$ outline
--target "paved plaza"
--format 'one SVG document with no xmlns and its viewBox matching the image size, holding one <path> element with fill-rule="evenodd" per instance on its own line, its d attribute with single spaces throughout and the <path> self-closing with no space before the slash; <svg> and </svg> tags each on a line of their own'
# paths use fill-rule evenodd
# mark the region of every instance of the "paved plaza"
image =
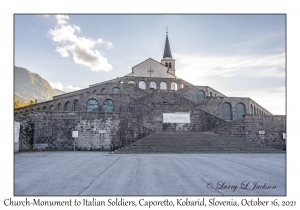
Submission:
<svg viewBox="0 0 300 210">
<path fill-rule="evenodd" d="M 125 196 L 130 195 L 142 196 L 147 195 L 169 196 L 176 195 L 186 196 L 203 195 L 219 196 L 226 195 L 253 195 L 257 196 L 266 195 L 286 195 L 286 154 L 280 154 L 111 154 L 107 152 L 70 152 L 24 152 L 15 154 L 14 161 L 14 195 L 88 195 L 92 196 L 107 195 Z"/>
</svg>

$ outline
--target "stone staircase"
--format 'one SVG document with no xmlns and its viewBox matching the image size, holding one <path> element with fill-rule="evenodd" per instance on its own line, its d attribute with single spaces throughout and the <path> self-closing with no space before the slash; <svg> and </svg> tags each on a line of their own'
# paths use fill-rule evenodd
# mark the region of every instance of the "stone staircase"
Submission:
<svg viewBox="0 0 300 210">
<path fill-rule="evenodd" d="M 213 132 L 187 132 L 165 131 L 160 131 L 145 137 L 129 145 L 119 149 L 114 152 L 118 154 L 135 153 L 278 153 L 285 152 L 274 148 L 270 148 L 256 143 L 247 141 L 242 139 L 230 136 L 223 135 L 217 134 Z"/>
</svg>

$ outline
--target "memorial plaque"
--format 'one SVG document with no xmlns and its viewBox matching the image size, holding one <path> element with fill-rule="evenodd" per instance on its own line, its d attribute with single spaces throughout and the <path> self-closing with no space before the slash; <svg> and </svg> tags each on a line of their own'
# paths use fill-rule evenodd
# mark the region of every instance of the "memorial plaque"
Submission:
<svg viewBox="0 0 300 210">
<path fill-rule="evenodd" d="M 190 114 L 188 113 L 163 113 L 163 123 L 190 123 Z"/>
<path fill-rule="evenodd" d="M 264 135 L 265 133 L 265 131 L 259 131 L 260 136 L 261 135 Z"/>
<path fill-rule="evenodd" d="M 106 133 L 106 130 L 99 130 L 100 135 L 102 133 Z"/>
<path fill-rule="evenodd" d="M 72 138 L 78 138 L 78 131 L 72 131 Z"/>
<path fill-rule="evenodd" d="M 285 141 L 286 137 L 286 133 L 282 133 L 282 137 Z"/>
</svg>

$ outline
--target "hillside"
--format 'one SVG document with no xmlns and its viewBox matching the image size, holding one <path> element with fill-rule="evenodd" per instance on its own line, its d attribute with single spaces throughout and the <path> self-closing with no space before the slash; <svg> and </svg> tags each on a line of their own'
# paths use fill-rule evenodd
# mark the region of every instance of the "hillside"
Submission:
<svg viewBox="0 0 300 210">
<path fill-rule="evenodd" d="M 14 94 L 21 102 L 33 100 L 37 100 L 39 102 L 47 101 L 48 100 L 52 100 L 53 96 L 58 95 L 58 93 L 54 90 L 53 90 L 48 81 L 47 81 L 36 73 L 33 73 L 24 68 L 15 66 L 14 69 Z"/>
</svg>

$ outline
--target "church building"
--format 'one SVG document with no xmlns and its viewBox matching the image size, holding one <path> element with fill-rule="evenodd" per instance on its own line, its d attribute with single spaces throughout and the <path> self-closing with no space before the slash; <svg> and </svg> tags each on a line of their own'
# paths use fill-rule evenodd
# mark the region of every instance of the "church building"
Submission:
<svg viewBox="0 0 300 210">
<path fill-rule="evenodd" d="M 196 86 L 176 76 L 176 61 L 172 56 L 169 38 L 167 32 L 162 60 L 158 61 L 150 58 L 132 67 L 132 72 L 122 77 L 91 85 L 87 88 L 53 97 L 53 100 L 32 105 L 14 110 L 15 121 L 20 123 L 20 131 L 19 144 L 20 150 L 30 149 L 47 150 L 102 150 L 120 150 L 127 146 L 131 147 L 151 135 L 177 134 L 183 137 L 191 134 L 200 136 L 210 133 L 220 139 L 231 136 L 232 141 L 243 140 L 245 146 L 249 142 L 269 148 L 282 150 L 285 145 L 286 117 L 281 115 L 274 115 L 250 98 L 246 98 L 227 96 L 209 86 Z M 78 138 L 72 138 L 73 131 L 78 131 Z"/>
</svg>

